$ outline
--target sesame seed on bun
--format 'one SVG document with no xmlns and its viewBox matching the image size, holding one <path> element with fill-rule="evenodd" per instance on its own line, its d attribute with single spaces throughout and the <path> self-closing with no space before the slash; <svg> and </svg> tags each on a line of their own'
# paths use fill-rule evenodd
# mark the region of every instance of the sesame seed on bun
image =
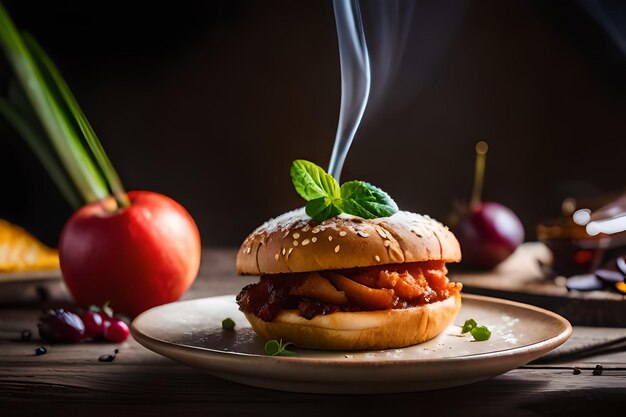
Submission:
<svg viewBox="0 0 626 417">
<path fill-rule="evenodd" d="M 237 273 L 243 275 L 259 275 L 329 270 L 379 265 L 436 260 L 447 262 L 458 262 L 461 258 L 461 251 L 457 240 L 447 227 L 427 216 L 401 211 L 389 217 L 368 219 L 342 214 L 320 223 L 315 222 L 305 214 L 304 209 L 298 209 L 284 214 L 266 222 L 249 235 L 244 241 L 237 254 Z"/>
</svg>

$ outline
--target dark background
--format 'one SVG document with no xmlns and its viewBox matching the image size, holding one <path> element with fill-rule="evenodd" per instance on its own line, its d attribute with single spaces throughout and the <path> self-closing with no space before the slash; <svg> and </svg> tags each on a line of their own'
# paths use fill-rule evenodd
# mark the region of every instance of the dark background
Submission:
<svg viewBox="0 0 626 417">
<path fill-rule="evenodd" d="M 234 1 L 150 3 L 120 2 L 39 2 L 3 1 L 19 26 L 33 33 L 60 67 L 128 188 L 162 192 L 183 204 L 196 219 L 205 245 L 236 246 L 258 223 L 303 204 L 291 186 L 288 172 L 292 159 L 306 158 L 326 167 L 330 157 L 339 113 L 340 73 L 336 31 L 331 1 Z M 445 221 L 454 200 L 469 198 L 472 183 L 475 141 L 482 139 L 490 142 L 484 198 L 510 206 L 524 222 L 528 239 L 533 239 L 537 222 L 559 215 L 562 198 L 569 196 L 585 197 L 622 190 L 625 182 L 626 62 L 620 38 L 607 36 L 607 23 L 599 21 L 593 7 L 600 4 L 610 20 L 624 16 L 619 2 L 521 1 L 494 1 L 448 2 L 419 2 L 418 42 L 406 45 L 419 58 L 403 69 L 404 79 L 373 112 L 368 112 L 349 154 L 341 179 L 364 179 L 386 189 L 405 210 L 428 213 Z M 28 148 L 7 124 L 0 120 L 0 215 L 25 227 L 52 246 L 71 211 Z"/>
</svg>

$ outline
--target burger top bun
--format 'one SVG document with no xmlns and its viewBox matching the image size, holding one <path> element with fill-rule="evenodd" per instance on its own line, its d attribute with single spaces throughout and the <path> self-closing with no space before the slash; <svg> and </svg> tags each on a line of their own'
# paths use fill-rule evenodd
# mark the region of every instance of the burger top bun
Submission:
<svg viewBox="0 0 626 417">
<path fill-rule="evenodd" d="M 257 275 L 314 271 L 340 269 L 397 263 L 437 260 L 448 262 L 457 262 L 461 260 L 461 253 L 458 241 L 446 226 L 427 216 L 401 211 L 389 217 L 367 219 L 345 214 L 341 214 L 318 224 L 305 214 L 304 209 L 298 209 L 284 214 L 263 224 L 245 239 L 237 254 L 237 273 L 243 275 Z"/>
</svg>

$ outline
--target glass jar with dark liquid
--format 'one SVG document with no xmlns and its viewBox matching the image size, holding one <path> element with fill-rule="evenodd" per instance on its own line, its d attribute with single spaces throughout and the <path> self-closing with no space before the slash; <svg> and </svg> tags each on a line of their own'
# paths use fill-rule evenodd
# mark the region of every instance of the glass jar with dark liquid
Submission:
<svg viewBox="0 0 626 417">
<path fill-rule="evenodd" d="M 538 240 L 544 243 L 549 248 L 553 255 L 552 271 L 555 275 L 568 277 L 574 275 L 589 273 L 595 271 L 608 259 L 618 256 L 624 252 L 626 247 L 626 232 L 613 235 L 599 234 L 595 236 L 588 235 L 584 226 L 574 223 L 571 217 L 565 217 L 540 224 L 537 228 L 537 234 Z"/>
</svg>

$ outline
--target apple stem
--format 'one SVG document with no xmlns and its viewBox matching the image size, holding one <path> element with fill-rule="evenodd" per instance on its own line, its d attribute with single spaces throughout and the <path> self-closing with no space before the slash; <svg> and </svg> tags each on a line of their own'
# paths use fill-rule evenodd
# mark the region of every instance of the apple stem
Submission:
<svg viewBox="0 0 626 417">
<path fill-rule="evenodd" d="M 486 155 L 488 151 L 488 144 L 483 141 L 479 141 L 475 147 L 476 154 L 475 169 L 475 174 L 472 194 L 470 202 L 470 207 L 474 207 L 480 204 L 483 185 L 484 180 L 484 176 L 486 161 Z"/>
<path fill-rule="evenodd" d="M 115 201 L 117 205 L 117 209 L 120 210 L 126 208 L 130 206 L 130 201 L 127 194 L 124 192 L 114 192 L 113 194 Z"/>
<path fill-rule="evenodd" d="M 126 208 L 131 206 L 130 200 L 127 194 L 125 193 L 121 195 L 116 193 L 112 193 L 112 194 L 99 201 L 99 202 L 106 212 L 111 214 L 116 213 Z"/>
</svg>

